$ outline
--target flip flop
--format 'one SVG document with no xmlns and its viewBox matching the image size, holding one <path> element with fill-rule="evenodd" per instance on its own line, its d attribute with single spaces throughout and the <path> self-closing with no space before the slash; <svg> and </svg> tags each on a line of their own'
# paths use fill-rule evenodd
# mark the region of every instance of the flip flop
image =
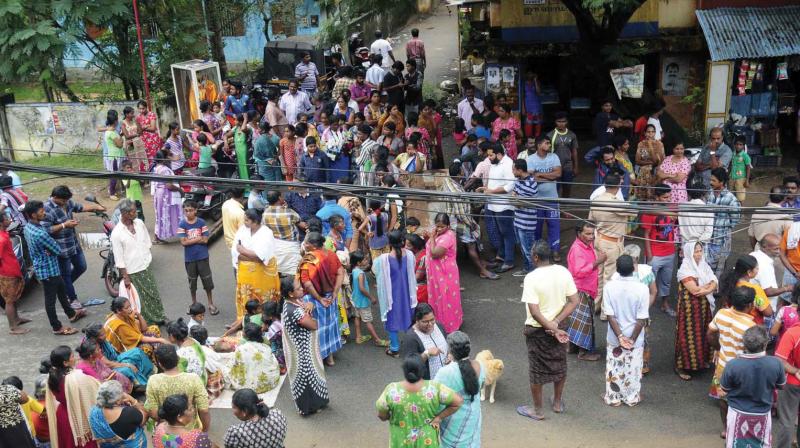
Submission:
<svg viewBox="0 0 800 448">
<path fill-rule="evenodd" d="M 662 307 L 661 311 L 671 317 L 675 318 L 677 315 L 676 311 L 674 309 L 670 308 L 664 309 Z"/>
<path fill-rule="evenodd" d="M 399 358 L 399 352 L 396 352 L 389 349 L 388 348 L 385 352 L 386 355 L 395 358 Z"/>
<path fill-rule="evenodd" d="M 12 335 L 21 335 L 26 334 L 30 332 L 30 329 L 16 328 L 18 329 L 13 329 L 9 331 L 9 334 Z"/>
<path fill-rule="evenodd" d="M 219 314 L 219 311 L 217 307 L 213 305 L 209 305 L 209 311 L 211 315 L 215 316 Z"/>
<path fill-rule="evenodd" d="M 491 272 L 490 271 L 488 275 L 482 274 L 480 274 L 480 278 L 485 279 L 492 280 L 496 280 L 500 279 L 500 276 L 495 273 Z"/>
<path fill-rule="evenodd" d="M 69 318 L 70 323 L 74 323 L 84 318 L 88 315 L 85 310 L 78 310 L 73 316 L 73 317 Z"/>
<path fill-rule="evenodd" d="M 561 409 L 556 411 L 555 406 L 555 402 L 554 397 L 550 397 L 550 401 L 551 407 L 554 413 L 561 414 L 565 412 L 566 410 L 565 404 L 563 398 L 559 400 Z"/>
<path fill-rule="evenodd" d="M 363 336 L 362 336 L 356 340 L 356 344 L 362 344 L 370 340 L 371 340 L 372 337 L 369 335 L 365 335 Z"/>
<path fill-rule="evenodd" d="M 527 411 L 528 407 L 523 405 L 524 406 L 519 406 L 516 408 L 516 412 L 520 415 L 535 421 L 541 421 L 545 419 L 544 416 L 534 415 L 536 414 L 531 414 Z"/>
<path fill-rule="evenodd" d="M 86 307 L 90 306 L 94 306 L 106 304 L 106 300 L 98 298 L 90 298 L 90 299 L 84 302 L 82 302 L 82 305 Z"/>
<path fill-rule="evenodd" d="M 688 374 L 684 373 L 681 373 L 677 368 L 673 370 L 679 378 L 684 381 L 690 381 L 692 380 L 692 376 Z"/>
<path fill-rule="evenodd" d="M 379 339 L 381 340 L 377 340 L 373 341 L 374 345 L 378 346 L 379 347 L 388 347 L 389 345 L 389 341 L 384 339 Z"/>
<path fill-rule="evenodd" d="M 69 335 L 73 335 L 79 332 L 78 331 L 78 330 L 74 328 L 70 327 L 62 327 L 60 330 L 52 332 L 54 333 L 52 334 L 65 336 Z"/>
</svg>

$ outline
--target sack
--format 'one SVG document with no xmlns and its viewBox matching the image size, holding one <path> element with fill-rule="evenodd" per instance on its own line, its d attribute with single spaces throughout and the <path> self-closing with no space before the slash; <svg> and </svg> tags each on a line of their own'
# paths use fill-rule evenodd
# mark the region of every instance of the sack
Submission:
<svg viewBox="0 0 800 448">
<path fill-rule="evenodd" d="M 141 304 L 140 300 L 139 295 L 133 283 L 131 283 L 130 287 L 125 287 L 124 280 L 120 282 L 119 289 L 119 297 L 123 297 L 128 299 L 131 305 L 132 309 L 138 313 L 141 313 Z"/>
</svg>

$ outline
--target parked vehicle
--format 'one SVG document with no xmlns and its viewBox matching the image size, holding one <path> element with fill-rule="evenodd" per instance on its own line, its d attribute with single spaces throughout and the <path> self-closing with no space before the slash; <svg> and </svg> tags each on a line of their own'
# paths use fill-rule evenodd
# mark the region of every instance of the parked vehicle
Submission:
<svg viewBox="0 0 800 448">
<path fill-rule="evenodd" d="M 225 200 L 225 195 L 223 190 L 218 186 L 196 182 L 187 182 L 180 185 L 184 192 L 183 201 L 192 200 L 198 204 L 197 215 L 205 220 L 217 220 L 221 219 L 222 213 L 222 205 Z"/>
<path fill-rule="evenodd" d="M 93 213 L 103 220 L 102 228 L 107 240 L 108 246 L 100 251 L 100 256 L 104 261 L 100 276 L 103 280 L 108 294 L 112 297 L 117 297 L 119 293 L 119 284 L 122 278 L 115 264 L 113 249 L 110 242 L 110 235 L 116 225 L 105 211 L 97 211 Z M 91 202 L 100 205 L 94 195 L 89 195 L 84 198 L 86 202 Z"/>
</svg>

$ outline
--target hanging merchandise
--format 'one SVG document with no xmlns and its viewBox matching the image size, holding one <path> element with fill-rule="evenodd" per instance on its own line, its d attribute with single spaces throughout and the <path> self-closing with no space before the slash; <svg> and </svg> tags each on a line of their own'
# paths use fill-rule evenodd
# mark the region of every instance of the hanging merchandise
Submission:
<svg viewBox="0 0 800 448">
<path fill-rule="evenodd" d="M 780 80 L 784 80 L 788 79 L 788 63 L 786 62 L 781 62 L 777 64 L 777 79 Z"/>
</svg>

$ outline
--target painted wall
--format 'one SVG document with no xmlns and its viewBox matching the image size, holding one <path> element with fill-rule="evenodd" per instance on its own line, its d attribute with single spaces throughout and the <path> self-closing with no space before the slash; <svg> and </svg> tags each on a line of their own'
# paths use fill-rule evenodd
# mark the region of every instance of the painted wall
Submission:
<svg viewBox="0 0 800 448">
<path fill-rule="evenodd" d="M 11 147 L 22 150 L 15 152 L 16 161 L 44 155 L 100 149 L 100 134 L 96 129 L 100 126 L 104 125 L 108 109 L 117 109 L 120 113 L 125 106 L 136 107 L 136 102 L 124 102 L 86 103 L 34 103 L 12 104 L 5 106 L 5 110 L 11 137 Z"/>
<path fill-rule="evenodd" d="M 225 55 L 227 63 L 241 63 L 245 61 L 261 61 L 263 57 L 263 50 L 266 43 L 266 39 L 263 32 L 264 24 L 260 16 L 252 15 L 246 18 L 245 29 L 245 36 L 223 38 Z M 316 0 L 303 0 L 304 2 L 297 10 L 297 25 L 296 29 L 297 35 L 314 35 L 318 33 L 324 20 L 324 14 Z M 73 53 L 65 57 L 65 66 L 72 68 L 86 68 L 93 54 L 84 46 L 78 46 Z M 270 25 L 270 40 L 283 40 L 286 35 L 273 35 Z M 312 16 L 317 16 L 316 25 L 312 26 Z M 204 58 L 208 55 L 198 55 L 199 58 Z"/>
<path fill-rule="evenodd" d="M 500 0 L 500 11 L 502 31 L 502 40 L 509 42 L 572 42 L 578 40 L 578 33 L 573 16 L 560 0 Z M 659 6 L 660 0 L 649 0 L 634 13 L 629 22 L 622 31 L 621 37 L 639 37 L 658 35 Z"/>
<path fill-rule="evenodd" d="M 697 9 L 708 9 L 724 7 L 763 7 L 786 6 L 793 6 L 798 5 L 798 0 L 697 0 Z"/>
<path fill-rule="evenodd" d="M 658 23 L 659 29 L 690 28 L 697 26 L 697 21 L 695 11 L 698 0 L 660 0 L 658 12 Z"/>
</svg>

